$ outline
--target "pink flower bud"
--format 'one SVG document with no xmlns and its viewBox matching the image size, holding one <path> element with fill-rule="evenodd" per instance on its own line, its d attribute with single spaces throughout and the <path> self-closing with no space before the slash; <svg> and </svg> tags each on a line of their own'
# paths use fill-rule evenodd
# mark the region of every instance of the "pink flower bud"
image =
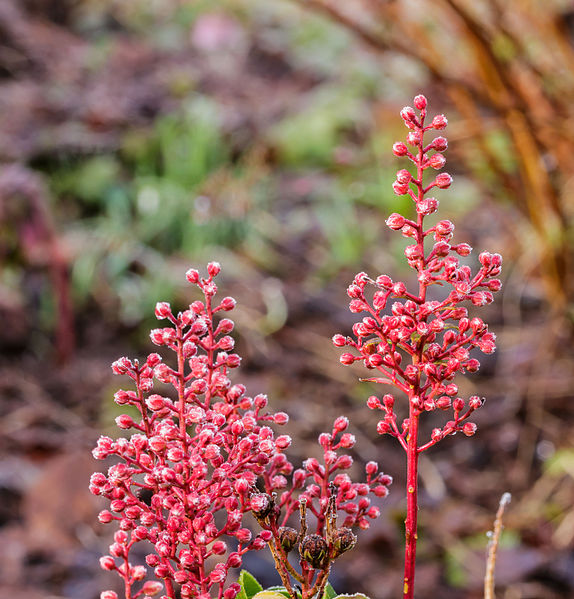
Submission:
<svg viewBox="0 0 574 599">
<path fill-rule="evenodd" d="M 338 458 L 338 459 L 335 465 L 336 468 L 341 469 L 347 469 L 352 467 L 353 461 L 352 457 L 349 455 L 343 455 Z"/>
<path fill-rule="evenodd" d="M 436 176 L 435 181 L 435 185 L 441 189 L 445 189 L 449 187 L 452 183 L 452 178 L 450 174 L 446 173 L 441 173 Z"/>
<path fill-rule="evenodd" d="M 186 277 L 189 283 L 196 284 L 199 282 L 200 276 L 199 278 L 199 273 L 197 270 L 193 269 L 189 269 L 186 273 Z"/>
<path fill-rule="evenodd" d="M 349 422 L 348 418 L 344 416 L 339 416 L 334 422 L 334 430 L 337 432 L 342 432 L 348 428 Z"/>
<path fill-rule="evenodd" d="M 99 559 L 100 566 L 101 568 L 105 570 L 115 570 L 116 568 L 115 560 L 110 556 L 104 556 Z"/>
<path fill-rule="evenodd" d="M 163 584 L 158 581 L 146 581 L 143 586 L 142 589 L 143 594 L 149 596 L 153 596 L 159 593 L 163 588 Z"/>
<path fill-rule="evenodd" d="M 436 130 L 441 130 L 447 127 L 448 121 L 446 117 L 442 114 L 441 114 L 434 116 L 434 117 L 432 121 L 432 127 Z"/>
<path fill-rule="evenodd" d="M 274 420 L 275 424 L 282 425 L 287 424 L 289 421 L 289 415 L 284 412 L 279 412 L 274 415 Z"/>
<path fill-rule="evenodd" d="M 436 442 L 437 441 L 441 440 L 443 436 L 442 430 L 439 428 L 435 428 L 434 430 L 433 428 L 431 435 L 431 439 Z"/>
<path fill-rule="evenodd" d="M 367 405 L 370 409 L 374 410 L 375 409 L 379 409 L 383 406 L 382 405 L 379 399 L 375 396 L 370 396 L 367 401 Z"/>
<path fill-rule="evenodd" d="M 216 541 L 213 545 L 211 549 L 215 555 L 223 555 L 227 550 L 227 545 L 222 541 Z"/>
<path fill-rule="evenodd" d="M 100 599 L 118 599 L 118 596 L 116 592 L 109 590 L 100 593 Z"/>
<path fill-rule="evenodd" d="M 419 259 L 423 257 L 423 254 L 421 248 L 417 245 L 410 245 L 405 248 L 404 253 L 408 260 L 415 260 Z"/>
<path fill-rule="evenodd" d="M 171 315 L 171 310 L 169 302 L 157 302 L 155 309 L 155 314 L 158 319 L 164 319 Z"/>
<path fill-rule="evenodd" d="M 135 424 L 131 416 L 124 414 L 121 415 L 117 417 L 116 417 L 115 421 L 118 427 L 125 430 L 131 428 Z"/>
<path fill-rule="evenodd" d="M 473 396 L 469 398 L 469 407 L 474 410 L 479 409 L 483 404 L 483 400 L 478 396 Z"/>
<path fill-rule="evenodd" d="M 402 142 L 395 142 L 393 145 L 392 150 L 394 155 L 398 157 L 400 157 L 404 156 L 408 153 L 408 149 L 406 145 Z"/>
<path fill-rule="evenodd" d="M 377 432 L 382 435 L 387 433 L 390 432 L 391 428 L 389 424 L 387 422 L 383 421 L 379 421 L 377 425 Z"/>
<path fill-rule="evenodd" d="M 446 163 L 446 158 L 440 153 L 434 153 L 428 160 L 428 165 L 433 168 L 438 170 L 439 169 L 443 167 Z"/>
<path fill-rule="evenodd" d="M 484 330 L 486 325 L 485 325 L 483 320 L 477 317 L 474 317 L 470 322 L 470 326 L 473 332 L 477 333 L 482 331 Z"/>
<path fill-rule="evenodd" d="M 446 138 L 442 137 L 437 137 L 431 144 L 434 149 L 440 152 L 446 150 L 448 146 L 448 142 Z"/>
<path fill-rule="evenodd" d="M 450 396 L 455 396 L 458 392 L 458 387 L 456 384 L 452 383 L 445 386 L 445 393 Z"/>
<path fill-rule="evenodd" d="M 290 436 L 286 435 L 282 435 L 278 437 L 277 438 L 275 442 L 277 448 L 281 450 L 285 450 L 286 449 L 291 445 L 292 441 Z"/>
<path fill-rule="evenodd" d="M 214 261 L 215 262 L 210 262 L 207 266 L 207 270 L 210 277 L 214 277 L 218 275 L 221 270 L 221 267 L 219 263 Z"/>
<path fill-rule="evenodd" d="M 229 555 L 227 562 L 228 567 L 236 568 L 241 566 L 242 562 L 242 558 L 240 554 L 236 552 L 234 552 Z M 236 536 L 241 543 L 248 543 L 251 539 L 251 532 L 247 529 L 240 529 L 237 533 L 242 533 L 238 536 L 236 532 Z"/>
<path fill-rule="evenodd" d="M 469 244 L 465 243 L 461 243 L 453 247 L 453 249 L 461 256 L 468 256 L 472 252 L 472 248 Z"/>
<path fill-rule="evenodd" d="M 467 422 L 463 425 L 462 430 L 463 434 L 467 436 L 472 436 L 476 433 L 477 427 L 478 426 L 474 423 L 470 422 Z"/>
<path fill-rule="evenodd" d="M 464 408 L 465 403 L 463 399 L 459 397 L 457 397 L 457 398 L 453 400 L 452 404 L 454 412 L 459 412 L 463 410 Z"/>
<path fill-rule="evenodd" d="M 403 184 L 397 181 L 394 181 L 392 185 L 393 190 L 396 195 L 404 195 L 408 193 L 409 189 L 409 185 L 407 184 Z"/>
<path fill-rule="evenodd" d="M 393 284 L 392 280 L 389 276 L 385 275 L 381 275 L 379 276 L 378 276 L 375 282 L 378 287 L 385 289 L 389 289 L 391 288 Z"/>
<path fill-rule="evenodd" d="M 342 347 L 346 345 L 346 339 L 343 335 L 339 334 L 335 334 L 332 338 L 333 345 L 337 347 Z"/>
<path fill-rule="evenodd" d="M 235 599 L 241 590 L 241 588 L 239 584 L 235 583 L 233 583 L 229 588 L 225 590 L 224 595 L 224 599 Z"/>
<path fill-rule="evenodd" d="M 446 396 L 442 396 L 436 400 L 436 406 L 440 409 L 445 410 L 450 408 L 452 403 L 450 397 Z"/>
<path fill-rule="evenodd" d="M 340 447 L 347 449 L 354 447 L 355 443 L 356 443 L 356 439 L 354 435 L 349 433 L 346 433 L 342 435 L 340 442 Z"/>
<path fill-rule="evenodd" d="M 389 216 L 385 222 L 390 229 L 395 230 L 399 230 L 404 226 L 405 222 L 405 218 L 401 215 L 397 213 L 394 213 Z"/>
<path fill-rule="evenodd" d="M 412 176 L 410 172 L 406 169 L 402 169 L 397 172 L 396 177 L 397 181 L 401 184 L 407 184 L 412 180 Z"/>
<path fill-rule="evenodd" d="M 427 100 L 425 96 L 423 95 L 417 95 L 414 99 L 414 105 L 418 110 L 422 110 L 426 108 L 427 106 Z"/>
<path fill-rule="evenodd" d="M 372 476 L 378 472 L 378 467 L 379 469 L 378 463 L 374 461 L 370 461 L 365 465 L 365 470 L 367 475 Z"/>
<path fill-rule="evenodd" d="M 409 106 L 405 106 L 400 112 L 400 115 L 406 123 L 409 123 L 416 119 L 416 114 L 413 108 Z"/>
<path fill-rule="evenodd" d="M 398 282 L 393 285 L 392 290 L 393 294 L 398 297 L 399 297 L 403 296 L 406 292 L 406 287 L 404 283 L 402 282 Z"/>
<path fill-rule="evenodd" d="M 342 364 L 346 365 L 350 365 L 354 363 L 355 361 L 355 356 L 352 356 L 354 355 L 349 353 L 345 353 L 341 355 L 339 359 Z"/>
<path fill-rule="evenodd" d="M 226 297 L 224 298 L 223 298 L 219 305 L 219 309 L 225 311 L 230 311 L 234 309 L 236 305 L 236 301 L 234 298 L 230 297 Z"/>
</svg>

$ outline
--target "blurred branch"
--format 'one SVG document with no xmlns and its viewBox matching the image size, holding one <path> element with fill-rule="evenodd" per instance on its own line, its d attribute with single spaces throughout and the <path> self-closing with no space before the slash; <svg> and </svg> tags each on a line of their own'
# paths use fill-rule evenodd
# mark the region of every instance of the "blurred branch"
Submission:
<svg viewBox="0 0 574 599">
<path fill-rule="evenodd" d="M 445 91 L 465 119 L 479 150 L 498 183 L 491 186 L 494 195 L 514 201 L 528 220 L 536 236 L 543 259 L 539 274 L 545 283 L 549 303 L 556 312 L 563 311 L 574 293 L 568 274 L 571 262 L 571 250 L 567 240 L 571 225 L 567 216 L 565 187 L 568 174 L 574 172 L 574 128 L 567 126 L 574 118 L 570 99 L 574 91 L 572 34 L 557 7 L 526 5 L 515 0 L 502 6 L 495 0 L 489 0 L 487 11 L 472 11 L 469 3 L 462 0 L 443 0 L 424 13 L 416 11 L 400 0 L 389 2 L 369 0 L 342 9 L 334 0 L 292 0 L 302 7 L 325 16 L 350 31 L 369 47 L 379 53 L 398 52 L 422 64 Z M 517 162 L 517 173 L 506 171 L 487 142 L 485 120 L 489 113 L 496 115 L 498 127 L 506 133 L 513 146 L 512 153 Z M 443 40 L 454 38 L 461 51 L 453 54 Z M 537 40 L 539 48 L 528 46 L 528 35 Z M 473 172 L 473 158 L 468 156 L 467 167 Z M 435 26 L 428 26 L 432 15 Z M 550 58 L 538 56 L 542 53 L 550 54 Z M 508 13 L 513 17 L 510 23 L 506 17 Z"/>
</svg>

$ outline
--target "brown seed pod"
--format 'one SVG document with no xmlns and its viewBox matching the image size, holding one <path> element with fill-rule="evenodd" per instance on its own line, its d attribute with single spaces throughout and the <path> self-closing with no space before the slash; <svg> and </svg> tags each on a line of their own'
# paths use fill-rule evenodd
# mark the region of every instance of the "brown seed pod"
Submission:
<svg viewBox="0 0 574 599">
<path fill-rule="evenodd" d="M 286 552 L 290 552 L 295 546 L 297 542 L 298 536 L 298 532 L 294 529 L 290 527 L 280 527 L 278 531 L 279 540 L 282 547 Z"/>
<path fill-rule="evenodd" d="M 305 537 L 299 545 L 299 551 L 302 559 L 309 563 L 314 568 L 323 568 L 327 557 L 328 547 L 326 540 L 318 534 L 312 534 Z"/>
<path fill-rule="evenodd" d="M 354 547 L 357 541 L 357 536 L 348 528 L 343 527 L 335 531 L 333 537 L 333 557 L 337 557 Z"/>
</svg>

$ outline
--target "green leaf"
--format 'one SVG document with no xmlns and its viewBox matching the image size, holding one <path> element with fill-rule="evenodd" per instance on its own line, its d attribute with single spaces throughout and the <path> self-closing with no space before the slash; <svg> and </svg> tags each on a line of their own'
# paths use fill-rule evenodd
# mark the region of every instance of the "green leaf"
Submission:
<svg viewBox="0 0 574 599">
<path fill-rule="evenodd" d="M 288 597 L 290 596 L 276 591 L 267 590 L 259 592 L 255 595 L 254 595 L 253 599 L 285 599 L 286 595 Z"/>
<path fill-rule="evenodd" d="M 323 596 L 323 599 L 333 599 L 338 596 L 336 592 L 330 583 L 327 583 Z"/>
<path fill-rule="evenodd" d="M 369 599 L 367 596 L 361 593 L 356 593 L 354 594 L 341 594 L 336 596 L 335 599 Z"/>
<path fill-rule="evenodd" d="M 264 590 L 266 591 L 264 592 L 272 592 L 280 594 L 288 598 L 289 598 L 289 594 L 285 587 L 281 586 L 274 586 Z"/>
<path fill-rule="evenodd" d="M 252 574 L 245 570 L 242 570 L 239 576 L 238 581 L 241 587 L 241 590 L 237 597 L 240 599 L 251 599 L 257 594 L 263 591 L 263 587 L 261 585 Z M 273 599 L 270 597 L 265 598 L 260 599 Z"/>
</svg>

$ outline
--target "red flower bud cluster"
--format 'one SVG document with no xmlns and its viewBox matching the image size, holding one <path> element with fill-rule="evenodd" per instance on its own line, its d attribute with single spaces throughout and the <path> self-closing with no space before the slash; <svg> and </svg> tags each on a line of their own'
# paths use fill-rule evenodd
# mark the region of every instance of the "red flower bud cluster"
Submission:
<svg viewBox="0 0 574 599">
<path fill-rule="evenodd" d="M 415 108 L 405 107 L 399 113 L 409 131 L 404 142 L 395 142 L 392 152 L 399 157 L 406 157 L 415 165 L 415 172 L 400 169 L 392 188 L 396 194 L 409 196 L 414 203 L 414 218 L 395 213 L 390 215 L 386 222 L 390 229 L 400 232 L 410 241 L 404 251 L 408 265 L 417 273 L 418 289 L 410 292 L 404 282 L 394 281 L 386 274 L 373 279 L 363 272 L 358 274 L 348 289 L 350 311 L 363 316 L 353 327 L 353 336 L 334 335 L 334 346 L 350 348 L 339 357 L 342 364 L 349 365 L 359 362 L 374 374 L 364 380 L 393 386 L 406 396 L 408 417 L 397 420 L 394 394 L 385 394 L 382 400 L 373 395 L 367 400 L 368 407 L 382 412 L 383 416 L 377 425 L 377 432 L 396 437 L 407 453 L 407 516 L 405 522 L 405 542 L 404 599 L 413 599 L 417 534 L 418 488 L 418 458 L 421 453 L 445 437 L 460 431 L 470 437 L 476 432 L 476 425 L 467 419 L 484 403 L 479 397 L 472 397 L 467 401 L 460 397 L 454 379 L 458 373 L 477 371 L 480 365 L 473 352 L 475 348 L 487 354 L 495 351 L 495 338 L 481 318 L 470 318 L 465 302 L 480 306 L 493 302 L 493 292 L 500 290 L 501 255 L 484 252 L 479 255 L 479 268 L 474 272 L 460 257 L 468 257 L 473 249 L 467 243 L 453 243 L 454 225 L 447 219 L 425 229 L 424 219 L 438 210 L 439 200 L 426 194 L 434 188 L 447 189 L 453 184 L 449 173 L 439 173 L 429 181 L 423 181 L 427 169 L 441 169 L 447 161 L 442 153 L 448 148 L 447 138 L 440 136 L 426 144 L 423 137 L 431 130 L 443 130 L 448 123 L 443 114 L 435 116 L 429 125 L 425 125 L 427 101 L 421 94 L 414 99 Z M 419 442 L 419 419 L 424 412 L 452 410 L 452 417 L 441 427 L 434 429 L 426 442 Z M 434 285 L 447 290 L 442 293 L 426 294 Z"/>
<path fill-rule="evenodd" d="M 315 458 L 308 458 L 301 468 L 294 470 L 290 488 L 281 494 L 277 503 L 282 515 L 281 525 L 285 526 L 293 513 L 298 511 L 299 502 L 303 499 L 310 511 L 316 518 L 316 534 L 322 535 L 328 513 L 328 504 L 333 492 L 333 487 L 329 485 L 334 484 L 334 495 L 336 510 L 345 516 L 343 526 L 365 529 L 369 528 L 369 520 L 378 517 L 379 509 L 371 505 L 370 495 L 385 497 L 388 493 L 387 486 L 392 483 L 392 478 L 380 472 L 376 463 L 371 461 L 367 466 L 365 482 L 353 482 L 348 473 L 353 464 L 353 457 L 344 451 L 353 448 L 356 442 L 355 436 L 347 431 L 349 423 L 347 417 L 341 416 L 335 420 L 331 433 L 320 433 L 318 441 L 323 453 L 322 463 Z M 264 474 L 267 489 L 281 489 L 274 480 L 275 475 L 273 466 Z M 282 481 L 284 488 L 288 481 Z"/>
<path fill-rule="evenodd" d="M 233 351 L 233 322 L 227 318 L 215 319 L 216 314 L 234 309 L 235 301 L 230 297 L 216 302 L 217 287 L 214 279 L 220 271 L 219 263 L 210 263 L 207 278 L 201 278 L 196 270 L 187 271 L 187 280 L 201 289 L 203 300 L 193 302 L 186 310 L 175 315 L 167 302 L 158 303 L 155 312 L 158 319 L 167 321 L 169 326 L 151 331 L 152 342 L 174 352 L 174 363 L 167 363 L 156 353 L 151 354 L 144 363 L 122 357 L 112 365 L 114 373 L 132 378 L 136 390 L 120 390 L 114 395 L 117 404 L 130 406 L 137 417 L 124 414 L 115 419 L 120 429 L 135 431 L 129 438 L 101 437 L 92 453 L 97 460 L 113 456 L 117 460 L 106 473 L 95 473 L 89 482 L 92 493 L 106 497 L 110 502 L 109 509 L 101 512 L 99 518 L 102 523 L 115 522 L 119 528 L 110 547 L 110 554 L 101 559 L 102 568 L 116 571 L 124 581 L 126 598 L 155 595 L 165 586 L 165 599 L 200 597 L 206 599 L 215 592 L 218 596 L 233 599 L 239 591 L 237 583 L 224 588 L 229 568 L 239 567 L 246 551 L 263 548 L 271 536 L 267 530 L 255 536 L 243 524 L 243 514 L 251 509 L 247 491 L 263 473 L 271 468 L 274 482 L 293 472 L 282 451 L 291 444 L 288 435 L 275 436 L 268 423 L 282 424 L 288 421 L 284 413 L 272 414 L 267 409 L 267 399 L 265 395 L 247 396 L 244 385 L 231 383 L 229 371 L 239 365 L 241 359 Z M 145 581 L 147 567 L 130 562 L 130 550 L 142 540 L 150 550 L 145 560 L 158 580 Z M 105 591 L 103 597 L 115 599 L 115 592 Z"/>
<path fill-rule="evenodd" d="M 410 415 L 453 407 L 455 417 L 441 429 L 435 429 L 432 439 L 420 449 L 425 449 L 441 438 L 460 430 L 472 435 L 476 427 L 465 421 L 482 402 L 469 401 L 467 410 L 463 411 L 464 400 L 459 397 L 456 410 L 449 400 L 458 392 L 452 381 L 457 373 L 477 371 L 481 363 L 470 353 L 475 347 L 487 354 L 495 351 L 495 337 L 480 318 L 469 319 L 468 310 L 462 304 L 467 301 L 477 306 L 489 304 L 501 286 L 499 278 L 502 260 L 499 254 L 480 253 L 478 270 L 473 273 L 469 265 L 461 263 L 460 257 L 467 257 L 473 249 L 466 243 L 453 244 L 454 225 L 448 219 L 428 228 L 424 228 L 424 218 L 438 209 L 438 200 L 426 196 L 433 187 L 445 189 L 451 186 L 452 178 L 448 173 L 438 173 L 430 183 L 423 183 L 423 173 L 430 168 L 441 168 L 446 162 L 444 156 L 437 152 L 447 149 L 447 140 L 440 136 L 427 144 L 423 141 L 425 133 L 433 129 L 445 129 L 447 122 L 443 115 L 435 116 L 427 127 L 425 123 L 427 101 L 423 96 L 417 96 L 414 103 L 420 114 L 406 106 L 400 114 L 409 130 L 408 138 L 416 150 L 412 154 L 402 142 L 394 143 L 393 150 L 397 156 L 406 156 L 416 166 L 416 174 L 404 169 L 399 170 L 393 187 L 396 193 L 410 195 L 415 207 L 416 220 L 394 212 L 386 220 L 387 225 L 413 241 L 403 250 L 408 264 L 417 273 L 418 291 L 409 292 L 405 283 L 392 281 L 388 275 L 381 275 L 374 280 L 364 273 L 359 273 L 347 290 L 351 312 L 365 316 L 353 326 L 353 336 L 334 335 L 333 342 L 337 347 L 347 347 L 352 350 L 342 354 L 340 360 L 345 366 L 360 362 L 375 375 L 363 380 L 395 386 L 408 396 Z M 388 394 L 382 402 L 370 399 L 370 407 L 384 410 L 385 416 L 378 424 L 378 431 L 396 436 L 405 448 L 409 429 L 409 419 L 397 424 L 393 408 L 394 400 Z M 441 299 L 427 299 L 427 290 L 436 285 L 452 289 Z"/>
</svg>

